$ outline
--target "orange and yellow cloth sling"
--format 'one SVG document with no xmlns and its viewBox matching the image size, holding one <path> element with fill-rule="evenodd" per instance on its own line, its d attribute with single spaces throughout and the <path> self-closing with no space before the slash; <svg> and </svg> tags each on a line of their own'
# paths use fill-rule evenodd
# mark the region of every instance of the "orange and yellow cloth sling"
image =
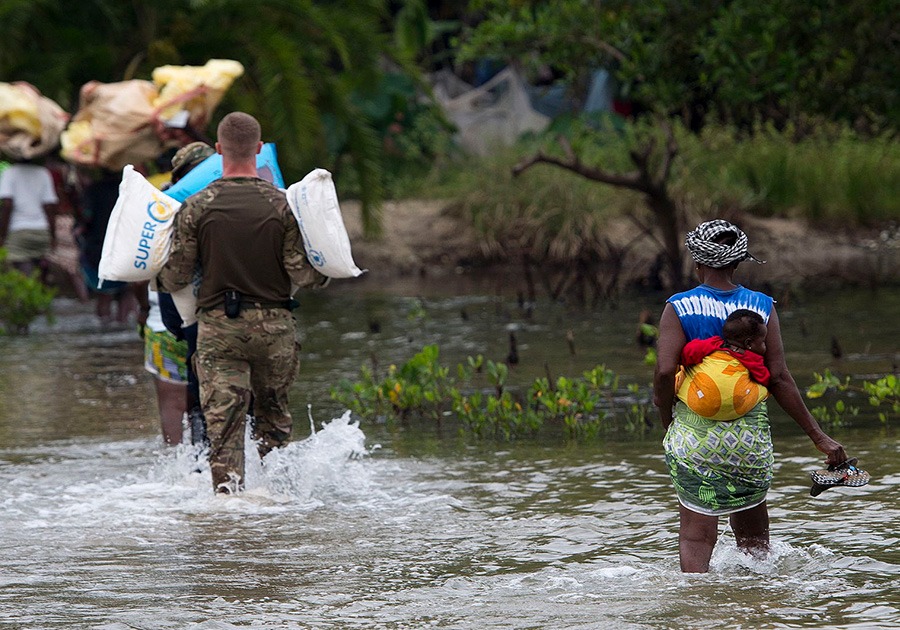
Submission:
<svg viewBox="0 0 900 630">
<path fill-rule="evenodd" d="M 768 388 L 752 379 L 748 370 L 740 361 L 724 351 L 716 351 L 706 356 L 700 364 L 680 368 L 676 378 L 676 396 L 698 415 L 718 421 L 731 421 L 743 416 L 768 397 Z"/>
</svg>

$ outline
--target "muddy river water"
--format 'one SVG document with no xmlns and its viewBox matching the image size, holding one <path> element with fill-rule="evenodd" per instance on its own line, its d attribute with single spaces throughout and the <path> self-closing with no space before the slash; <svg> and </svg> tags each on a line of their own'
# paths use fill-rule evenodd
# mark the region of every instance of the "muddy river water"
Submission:
<svg viewBox="0 0 900 630">
<path fill-rule="evenodd" d="M 874 477 L 869 486 L 809 496 L 809 474 L 821 461 L 808 439 L 772 404 L 772 430 L 776 453 L 775 479 L 769 496 L 773 549 L 769 559 L 754 560 L 739 554 L 724 519 L 710 574 L 686 577 L 678 570 L 676 501 L 665 470 L 659 429 L 640 435 L 609 435 L 582 443 L 561 440 L 479 441 L 428 426 L 396 426 L 348 416 L 327 395 L 330 387 L 367 365 L 403 362 L 427 343 L 437 343 L 448 365 L 478 353 L 502 361 L 513 331 L 520 360 L 510 379 L 525 381 L 546 371 L 573 376 L 602 362 L 633 382 L 649 383 L 651 371 L 634 339 L 638 314 L 646 307 L 658 312 L 661 300 L 625 300 L 589 312 L 539 302 L 528 315 L 514 297 L 498 291 L 454 296 L 450 287 L 419 299 L 339 288 L 308 297 L 298 315 L 304 339 L 301 372 L 292 396 L 297 439 L 263 468 L 253 461 L 245 494 L 230 499 L 212 496 L 208 470 L 187 446 L 165 448 L 159 436 L 152 384 L 142 365 L 142 346 L 133 329 L 101 330 L 87 305 L 59 299 L 55 323 L 36 322 L 30 336 L 0 339 L 0 628 L 199 629 L 280 628 L 900 628 L 900 428 L 866 413 L 832 432 Z M 780 311 L 790 367 L 802 385 L 827 367 L 845 374 L 870 375 L 898 371 L 900 294 L 889 291 L 782 299 Z M 841 359 L 831 356 L 832 337 L 841 349 Z"/>
</svg>

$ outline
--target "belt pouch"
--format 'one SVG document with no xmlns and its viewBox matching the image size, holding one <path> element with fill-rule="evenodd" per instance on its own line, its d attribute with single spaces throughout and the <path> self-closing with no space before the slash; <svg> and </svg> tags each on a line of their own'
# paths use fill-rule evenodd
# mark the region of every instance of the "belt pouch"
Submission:
<svg viewBox="0 0 900 630">
<path fill-rule="evenodd" d="M 227 317 L 233 319 L 238 317 L 240 313 L 242 296 L 241 293 L 235 290 L 230 290 L 225 292 L 224 299 L 224 310 Z"/>
</svg>

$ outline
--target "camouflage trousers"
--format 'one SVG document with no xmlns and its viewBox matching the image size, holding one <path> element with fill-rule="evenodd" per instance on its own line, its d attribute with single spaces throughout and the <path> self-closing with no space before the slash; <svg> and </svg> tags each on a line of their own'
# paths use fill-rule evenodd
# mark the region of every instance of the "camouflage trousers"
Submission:
<svg viewBox="0 0 900 630">
<path fill-rule="evenodd" d="M 194 368 L 200 381 L 201 403 L 205 415 L 210 443 L 209 457 L 213 487 L 216 492 L 232 492 L 242 489 L 245 480 L 244 459 L 245 420 L 252 393 L 254 419 L 252 433 L 261 457 L 290 440 L 292 419 L 288 409 L 288 391 L 296 376 L 299 365 L 299 350 L 294 319 L 288 310 L 273 308 L 244 308 L 236 319 L 227 319 L 223 310 L 215 309 L 199 315 L 198 347 L 194 359 Z"/>
</svg>

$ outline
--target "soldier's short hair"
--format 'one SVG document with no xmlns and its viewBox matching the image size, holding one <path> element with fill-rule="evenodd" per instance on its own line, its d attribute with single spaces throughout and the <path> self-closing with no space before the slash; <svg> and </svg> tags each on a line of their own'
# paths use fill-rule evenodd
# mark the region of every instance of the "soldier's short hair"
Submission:
<svg viewBox="0 0 900 630">
<path fill-rule="evenodd" d="M 225 116 L 219 124 L 217 130 L 217 138 L 223 154 L 233 159 L 240 160 L 252 159 L 256 155 L 258 144 L 261 139 L 261 128 L 259 122 L 252 116 L 243 112 L 232 112 Z"/>
</svg>

